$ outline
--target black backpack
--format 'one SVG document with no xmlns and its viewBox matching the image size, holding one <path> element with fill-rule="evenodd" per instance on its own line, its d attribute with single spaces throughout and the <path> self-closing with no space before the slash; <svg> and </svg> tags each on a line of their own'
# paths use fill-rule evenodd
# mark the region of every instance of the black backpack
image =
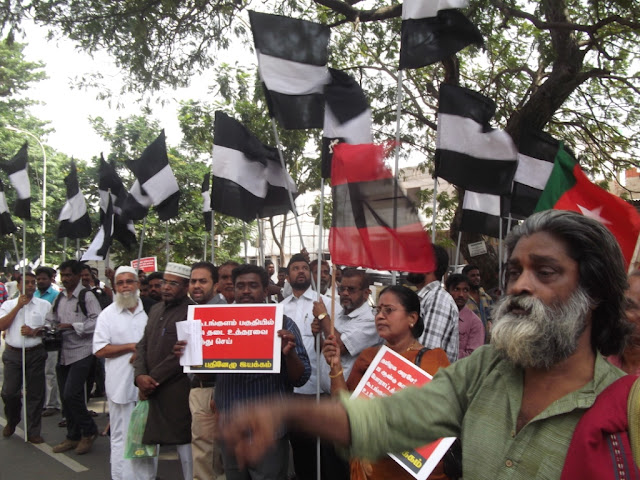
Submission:
<svg viewBox="0 0 640 480">
<path fill-rule="evenodd" d="M 79 293 L 78 298 L 78 302 L 76 308 L 77 313 L 78 307 L 85 317 L 86 317 L 88 313 L 87 311 L 85 299 L 87 292 L 90 292 L 94 294 L 100 303 L 100 299 L 92 289 L 83 288 Z M 54 301 L 52 308 L 53 313 L 57 315 L 57 310 L 62 297 L 64 294 L 60 292 Z"/>
</svg>

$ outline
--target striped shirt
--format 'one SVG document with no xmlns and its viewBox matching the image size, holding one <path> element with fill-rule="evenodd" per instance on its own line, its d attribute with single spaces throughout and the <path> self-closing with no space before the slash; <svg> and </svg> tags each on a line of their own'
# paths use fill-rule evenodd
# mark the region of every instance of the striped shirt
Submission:
<svg viewBox="0 0 640 480">
<path fill-rule="evenodd" d="M 598 394 L 625 373 L 610 364 L 598 353 L 595 362 L 593 379 L 582 387 L 553 402 L 516 433 L 516 428 L 523 395 L 523 370 L 501 358 L 492 346 L 482 346 L 468 357 L 438 371 L 431 382 L 424 387 L 407 389 L 385 398 L 349 400 L 347 394 L 341 398 L 349 417 L 352 447 L 350 454 L 360 458 L 376 458 L 387 452 L 400 452 L 423 445 L 442 437 L 459 437 L 462 443 L 464 479 L 508 480 L 558 479 L 576 426 L 581 417 L 594 403 Z"/>
<path fill-rule="evenodd" d="M 294 334 L 295 338 L 295 352 L 304 365 L 304 372 L 300 379 L 294 384 L 289 381 L 286 363 L 283 357 L 280 373 L 255 373 L 221 374 L 217 375 L 217 382 L 215 390 L 215 401 L 217 409 L 222 412 L 227 411 L 241 403 L 265 397 L 277 397 L 282 398 L 292 393 L 294 387 L 304 385 L 310 377 L 311 371 L 311 365 L 298 328 L 290 318 L 283 316 L 283 328 Z"/>
<path fill-rule="evenodd" d="M 420 339 L 421 344 L 429 348 L 441 348 L 446 352 L 451 364 L 458 359 L 459 345 L 459 310 L 451 295 L 442 288 L 440 282 L 436 280 L 424 286 L 418 293 L 421 300 L 421 313 L 424 319 L 425 329 Z"/>
<path fill-rule="evenodd" d="M 63 341 L 59 359 L 61 365 L 69 365 L 83 359 L 92 354 L 93 335 L 96 323 L 97 317 L 101 311 L 100 305 L 94 293 L 87 292 L 85 296 L 85 304 L 87 311 L 87 316 L 84 315 L 78 304 L 78 296 L 83 287 L 80 281 L 69 298 L 64 290 L 60 293 L 61 297 L 56 314 L 52 310 L 46 320 L 56 327 L 61 323 L 70 323 L 72 328 L 63 331 Z"/>
</svg>

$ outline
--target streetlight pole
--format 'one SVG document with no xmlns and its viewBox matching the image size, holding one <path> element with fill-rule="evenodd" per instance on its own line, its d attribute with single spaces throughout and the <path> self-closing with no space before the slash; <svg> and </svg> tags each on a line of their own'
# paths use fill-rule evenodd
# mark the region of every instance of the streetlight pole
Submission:
<svg viewBox="0 0 640 480">
<path fill-rule="evenodd" d="M 41 242 L 41 252 L 40 257 L 42 265 L 45 265 L 45 243 L 46 221 L 47 179 L 47 161 L 46 152 L 44 146 L 36 135 L 28 131 L 22 130 L 13 126 L 7 125 L 5 128 L 12 131 L 30 136 L 38 143 L 42 151 L 43 158 L 42 201 L 42 211 Z"/>
</svg>

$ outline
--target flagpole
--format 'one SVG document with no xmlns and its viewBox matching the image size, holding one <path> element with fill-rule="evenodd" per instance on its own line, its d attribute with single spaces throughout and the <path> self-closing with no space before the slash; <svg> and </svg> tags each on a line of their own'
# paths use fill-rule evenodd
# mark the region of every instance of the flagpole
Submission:
<svg viewBox="0 0 640 480">
<path fill-rule="evenodd" d="M 17 263 L 17 264 L 19 268 L 19 261 L 20 257 L 16 239 L 15 237 L 15 233 L 13 233 L 12 236 L 13 243 L 15 251 Z"/>
<path fill-rule="evenodd" d="M 243 232 L 244 250 L 245 264 L 248 264 L 248 243 L 247 239 L 246 222 L 243 221 Z"/>
<path fill-rule="evenodd" d="M 461 237 L 462 233 L 460 230 L 458 233 L 458 238 L 456 252 L 455 261 L 455 265 L 456 269 L 459 264 L 459 258 L 461 243 Z"/>
<path fill-rule="evenodd" d="M 297 209 L 296 209 L 292 193 L 287 187 L 287 191 L 297 227 L 298 232 L 300 240 L 301 248 L 301 252 L 305 247 L 302 232 L 298 217 Z M 272 116 L 271 121 L 273 131 L 277 146 L 280 162 L 282 167 L 286 172 L 286 167 L 282 151 L 282 147 L 277 130 L 275 120 Z"/>
<path fill-rule="evenodd" d="M 436 236 L 436 229 L 437 207 L 437 195 L 438 179 L 434 175 L 434 181 L 433 200 L 432 209 L 433 213 L 432 218 L 432 225 L 431 240 L 433 244 L 435 244 Z"/>
<path fill-rule="evenodd" d="M 264 266 L 264 255 L 263 234 L 263 229 L 262 220 L 257 216 L 258 231 L 259 237 L 259 256 L 258 265 L 260 266 Z"/>
<path fill-rule="evenodd" d="M 169 262 L 170 247 L 169 242 L 169 235 L 168 222 L 169 221 L 165 222 L 165 251 L 166 261 Z"/>
<path fill-rule="evenodd" d="M 147 217 L 145 216 L 143 220 L 143 226 L 140 235 L 140 242 L 138 255 L 137 262 L 136 270 L 140 270 L 140 265 L 143 248 L 143 245 L 146 228 L 147 221 Z"/>
<path fill-rule="evenodd" d="M 24 433 L 25 431 L 24 441 L 28 443 L 28 438 L 27 431 L 28 433 L 27 418 L 27 395 L 26 372 L 25 366 L 26 362 L 26 355 L 25 338 L 23 334 L 22 339 L 22 378 L 24 394 L 23 402 L 23 411 Z M 23 219 L 23 255 L 22 278 L 22 295 L 26 295 L 26 280 L 25 276 L 26 270 L 26 219 Z M 24 325 L 26 325 L 26 312 L 23 312 Z"/>
<path fill-rule="evenodd" d="M 396 120 L 395 155 L 394 186 L 393 213 L 393 226 L 394 232 L 397 228 L 397 202 L 398 190 L 399 168 L 400 144 L 401 116 L 402 93 L 403 75 L 403 70 L 398 70 L 397 93 Z M 396 285 L 397 273 L 394 269 L 392 273 L 392 284 Z"/>
<path fill-rule="evenodd" d="M 214 256 L 215 244 L 215 219 L 214 212 L 215 211 L 211 210 L 211 264 L 215 264 Z"/>
<path fill-rule="evenodd" d="M 503 231 L 502 218 L 500 215 L 499 220 L 499 250 L 498 254 L 499 268 L 499 278 L 500 280 L 502 277 L 502 241 Z M 501 283 L 499 279 L 499 283 L 500 284 Z"/>
<path fill-rule="evenodd" d="M 80 260 L 80 240 L 78 237 L 76 240 L 76 252 L 75 257 L 76 255 L 76 260 Z"/>
<path fill-rule="evenodd" d="M 204 236 L 204 240 L 203 257 L 202 255 L 203 261 L 206 261 L 207 253 L 207 246 L 208 236 L 206 232 L 205 232 Z"/>
<path fill-rule="evenodd" d="M 63 261 L 66 261 L 67 257 L 67 251 L 68 241 L 68 237 L 64 237 L 63 240 Z"/>
</svg>

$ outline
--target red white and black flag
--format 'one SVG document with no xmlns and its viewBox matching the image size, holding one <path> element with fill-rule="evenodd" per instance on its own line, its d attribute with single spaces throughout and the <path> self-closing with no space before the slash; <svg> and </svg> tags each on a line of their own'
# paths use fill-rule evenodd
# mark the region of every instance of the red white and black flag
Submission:
<svg viewBox="0 0 640 480">
<path fill-rule="evenodd" d="M 369 103 L 363 90 L 353 77 L 342 71 L 330 68 L 331 82 L 324 89 L 326 103 L 324 117 L 324 127 L 322 143 L 322 155 L 321 170 L 323 178 L 331 178 L 331 160 L 334 146 L 339 143 L 358 144 L 368 144 L 372 142 L 371 123 L 371 111 Z"/>
<path fill-rule="evenodd" d="M 513 180 L 517 166 L 518 151 L 510 135 L 506 131 L 493 129 L 490 125 L 490 121 L 494 115 L 497 106 L 492 100 L 472 90 L 443 83 L 440 89 L 436 152 L 435 157 L 435 175 L 459 187 L 479 193 L 486 193 L 498 195 L 510 193 Z"/>
<path fill-rule="evenodd" d="M 416 209 L 397 184 L 391 172 L 384 164 L 385 151 L 382 145 L 351 145 L 342 143 L 334 147 L 332 174 L 333 204 L 332 226 L 330 230 L 329 245 L 332 261 L 337 264 L 379 269 L 418 272 L 433 271 L 434 265 L 433 253 L 429 238 L 420 221 Z"/>
<path fill-rule="evenodd" d="M 9 162 L 3 162 L 0 166 L 8 175 L 11 183 L 17 194 L 17 199 L 13 209 L 13 214 L 18 217 L 27 220 L 31 219 L 30 205 L 31 197 L 30 184 L 27 171 L 28 157 L 28 145 L 26 141 L 20 149 L 12 158 Z"/>
<path fill-rule="evenodd" d="M 131 220 L 127 220 L 123 217 L 121 205 L 125 203 L 128 193 L 114 167 L 110 164 L 106 162 L 101 154 L 99 169 L 99 185 L 98 185 L 100 200 L 100 221 L 102 223 L 109 207 L 109 202 L 113 211 L 113 239 L 118 240 L 126 249 L 130 249 L 136 242 L 135 228 Z"/>
<path fill-rule="evenodd" d="M 329 81 L 329 73 L 326 66 L 328 57 L 328 46 L 330 31 L 329 26 L 292 18 L 249 11 L 251 25 L 258 61 L 258 71 L 264 86 L 270 113 L 284 129 L 321 128 L 323 124 L 324 108 L 323 88 Z"/>
<path fill-rule="evenodd" d="M 483 43 L 482 35 L 474 24 L 468 20 L 464 14 L 456 9 L 468 6 L 468 0 L 404 0 L 402 7 L 401 47 L 399 69 L 417 68 L 435 63 L 449 57 L 472 43 L 481 47 Z"/>
<path fill-rule="evenodd" d="M 180 193 L 178 184 L 169 164 L 164 129 L 160 134 L 143 152 L 139 159 L 132 161 L 127 161 L 127 165 L 134 174 L 136 179 L 122 208 L 123 213 L 129 220 L 139 220 L 145 217 L 151 205 L 155 206 L 159 219 L 164 221 L 177 217 Z"/>
<path fill-rule="evenodd" d="M 11 218 L 8 208 L 4 191 L 4 187 L 2 181 L 0 181 L 0 235 L 6 235 L 14 233 L 17 229 Z"/>
<path fill-rule="evenodd" d="M 215 211 L 250 222 L 257 218 L 281 214 L 290 209 L 287 190 L 297 193 L 295 185 L 286 171 L 281 168 L 277 150 L 265 145 L 242 124 L 218 110 L 215 115 L 212 179 L 211 208 Z"/>
<path fill-rule="evenodd" d="M 85 198 L 79 188 L 76 164 L 72 159 L 70 166 L 70 173 L 63 179 L 66 186 L 66 196 L 67 200 L 60 213 L 58 219 L 60 221 L 57 232 L 57 238 L 61 238 L 66 237 L 72 239 L 87 238 L 91 233 L 91 222 L 87 211 Z"/>
</svg>

